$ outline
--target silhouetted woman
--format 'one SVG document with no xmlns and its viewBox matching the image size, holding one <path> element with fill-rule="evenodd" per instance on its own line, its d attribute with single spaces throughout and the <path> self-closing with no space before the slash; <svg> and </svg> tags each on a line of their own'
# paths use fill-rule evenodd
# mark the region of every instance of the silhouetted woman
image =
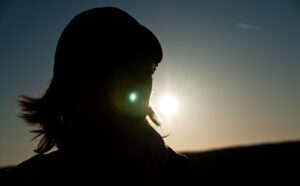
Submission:
<svg viewBox="0 0 300 186">
<path fill-rule="evenodd" d="M 62 181 L 73 183 L 84 181 L 88 183 L 123 184 L 146 185 L 158 185 L 181 181 L 184 176 L 186 167 L 186 157 L 177 154 L 165 144 L 161 136 L 150 126 L 149 122 L 160 125 L 155 114 L 149 104 L 149 99 L 152 87 L 152 76 L 156 68 L 162 59 L 162 50 L 159 42 L 152 32 L 140 24 L 132 17 L 123 11 L 116 8 L 96 8 L 80 13 L 70 22 L 64 30 L 60 38 L 56 49 L 53 78 L 45 94 L 40 98 L 21 96 L 20 103 L 22 110 L 21 117 L 32 126 L 37 127 L 35 131 L 41 138 L 36 151 L 37 155 L 19 165 L 11 171 L 12 178 L 24 178 L 24 180 L 39 180 L 43 182 L 58 183 Z M 58 149 L 47 154 L 55 145 Z"/>
</svg>

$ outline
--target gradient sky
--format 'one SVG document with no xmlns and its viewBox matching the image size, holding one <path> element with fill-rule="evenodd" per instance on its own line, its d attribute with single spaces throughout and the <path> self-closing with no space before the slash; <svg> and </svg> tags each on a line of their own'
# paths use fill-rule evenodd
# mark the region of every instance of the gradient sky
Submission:
<svg viewBox="0 0 300 186">
<path fill-rule="evenodd" d="M 162 45 L 164 52 L 164 58 L 154 77 L 154 82 L 152 99 L 155 106 L 159 97 L 165 94 L 172 94 L 178 99 L 178 111 L 165 125 L 163 132 L 172 134 L 164 140 L 177 151 L 187 151 L 204 150 L 239 145 L 300 139 L 300 2 L 295 0 L 256 0 L 246 1 L 240 0 L 170 1 L 27 1 L 1 0 L 0 6 L 0 165 L 16 164 L 32 156 L 36 142 L 30 142 L 31 137 L 22 120 L 17 118 L 18 108 L 16 103 L 17 97 L 21 94 L 40 96 L 44 92 L 52 75 L 54 55 L 58 39 L 63 29 L 74 16 L 80 12 L 94 7 L 113 6 L 118 7 L 126 11 L 155 33 Z"/>
</svg>

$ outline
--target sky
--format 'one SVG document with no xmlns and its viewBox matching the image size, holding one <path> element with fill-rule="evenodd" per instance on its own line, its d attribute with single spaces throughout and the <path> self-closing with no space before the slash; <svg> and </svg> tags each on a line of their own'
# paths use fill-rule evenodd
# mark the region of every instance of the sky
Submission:
<svg viewBox="0 0 300 186">
<path fill-rule="evenodd" d="M 74 16 L 83 11 L 96 7 L 112 6 L 123 9 L 152 31 L 160 41 L 164 52 L 164 57 L 155 74 L 151 100 L 164 122 L 163 128 L 159 129 L 162 134 L 171 134 L 164 141 L 176 151 L 203 151 L 211 149 L 235 146 L 294 140 L 300 140 L 300 2 L 295 0 L 253 0 L 249 1 L 239 0 L 199 0 L 195 1 L 185 0 L 166 1 L 162 0 L 144 1 L 30 1 L 1 0 L 0 6 L 0 166 L 17 164 L 34 155 L 33 150 L 38 141 L 30 141 L 32 137 L 23 121 L 17 117 L 19 109 L 16 101 L 19 95 L 41 96 L 51 80 L 55 51 L 59 36 L 64 28 Z M 160 99 L 165 96 L 172 96 L 176 101 L 176 111 L 170 116 L 165 118 L 159 109 Z"/>
</svg>

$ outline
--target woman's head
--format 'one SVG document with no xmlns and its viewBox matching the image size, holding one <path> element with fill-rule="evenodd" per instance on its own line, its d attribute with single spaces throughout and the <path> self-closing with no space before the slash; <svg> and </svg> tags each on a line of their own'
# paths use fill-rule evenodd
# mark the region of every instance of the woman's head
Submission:
<svg viewBox="0 0 300 186">
<path fill-rule="evenodd" d="M 72 130 L 72 128 L 83 128 L 86 130 L 95 131 L 119 129 L 122 130 L 129 127 L 134 127 L 134 123 L 142 122 L 146 117 L 149 112 L 149 100 L 152 87 L 152 76 L 156 67 L 162 58 L 162 50 L 158 41 L 151 31 L 141 25 L 132 17 L 121 10 L 114 8 L 96 8 L 78 14 L 67 26 L 64 30 L 59 40 L 57 47 L 55 56 L 54 73 L 51 83 L 43 98 L 35 99 L 23 96 L 20 102 L 24 112 L 21 116 L 30 123 L 40 125 L 42 131 L 39 131 L 44 137 L 39 146 L 39 151 L 42 152 L 48 151 L 55 143 L 63 143 L 64 139 L 63 135 L 65 130 Z"/>
</svg>

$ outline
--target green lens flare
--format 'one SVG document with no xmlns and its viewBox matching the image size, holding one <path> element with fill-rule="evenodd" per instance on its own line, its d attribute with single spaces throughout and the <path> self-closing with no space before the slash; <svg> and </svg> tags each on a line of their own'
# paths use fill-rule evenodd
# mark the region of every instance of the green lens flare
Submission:
<svg viewBox="0 0 300 186">
<path fill-rule="evenodd" d="M 136 103 L 138 101 L 138 97 L 139 97 L 137 92 L 135 91 L 131 91 L 130 93 L 129 91 L 128 98 L 129 102 L 132 103 Z"/>
</svg>

